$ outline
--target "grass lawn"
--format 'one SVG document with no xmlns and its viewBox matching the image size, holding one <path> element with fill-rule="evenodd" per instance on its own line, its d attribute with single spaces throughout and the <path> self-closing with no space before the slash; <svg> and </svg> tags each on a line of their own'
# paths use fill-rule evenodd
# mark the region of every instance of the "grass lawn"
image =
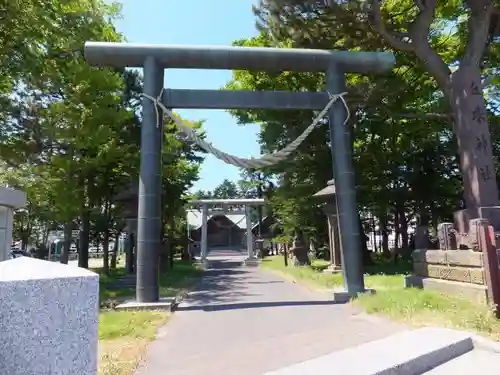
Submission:
<svg viewBox="0 0 500 375">
<path fill-rule="evenodd" d="M 412 288 L 404 289 L 404 275 L 411 271 L 411 264 L 394 265 L 388 262 L 379 261 L 375 266 L 367 268 L 365 276 L 366 287 L 376 289 L 377 293 L 373 295 L 362 295 L 352 303 L 361 307 L 369 313 L 384 314 L 392 318 L 417 326 L 423 326 L 430 325 L 471 330 L 500 341 L 500 320 L 496 319 L 488 306 L 471 302 L 461 298 L 432 291 Z M 289 278 L 316 289 L 331 289 L 335 287 L 343 286 L 343 277 L 339 274 L 333 274 L 323 273 L 322 270 L 326 267 L 325 262 L 319 261 L 313 262 L 310 267 L 285 267 L 282 256 L 267 257 L 262 263 L 262 267 L 282 274 L 285 278 Z"/>
<path fill-rule="evenodd" d="M 166 323 L 169 318 L 169 314 L 164 312 L 153 312 L 141 311 L 137 312 L 125 311 L 114 311 L 110 309 L 102 309 L 99 318 L 99 375 L 132 375 L 146 351 L 148 343 L 155 338 L 158 327 Z M 173 269 L 164 274 L 160 275 L 160 296 L 174 296 L 186 292 L 194 283 L 202 273 L 192 262 L 175 261 Z M 111 271 L 109 276 L 100 276 L 100 290 L 101 306 L 110 305 L 106 301 L 112 300 L 118 301 L 134 295 L 136 289 L 128 287 L 119 289 L 110 288 L 113 282 L 126 274 L 123 266 Z"/>
<path fill-rule="evenodd" d="M 160 296 L 165 297 L 172 297 L 181 294 L 190 288 L 195 280 L 201 275 L 202 271 L 189 261 L 175 260 L 173 269 L 159 275 Z M 135 287 L 125 287 L 117 289 L 110 287 L 119 279 L 126 276 L 125 268 L 122 266 L 110 271 L 109 275 L 103 275 L 101 269 L 95 269 L 94 271 L 100 274 L 100 297 L 101 305 L 112 305 L 131 297 L 135 296 Z"/>
</svg>

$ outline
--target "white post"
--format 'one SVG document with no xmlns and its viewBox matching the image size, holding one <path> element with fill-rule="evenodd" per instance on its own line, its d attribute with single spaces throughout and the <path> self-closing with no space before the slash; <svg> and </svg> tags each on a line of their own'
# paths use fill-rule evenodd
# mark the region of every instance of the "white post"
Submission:
<svg viewBox="0 0 500 375">
<path fill-rule="evenodd" d="M 249 260 L 254 259 L 253 242 L 252 228 L 251 219 L 251 206 L 247 205 L 245 205 L 246 220 L 247 236 L 246 240 L 247 244 L 247 256 Z"/>
<path fill-rule="evenodd" d="M 11 248 L 12 240 L 13 212 L 15 208 L 25 207 L 27 198 L 25 193 L 21 191 L 3 187 L 0 187 L 0 262 L 8 259 L 9 252 Z"/>
<path fill-rule="evenodd" d="M 4 206 L 0 206 L 0 262 L 8 259 L 10 248 L 11 250 L 12 237 L 13 215 L 13 210 L 9 207 Z"/>
<path fill-rule="evenodd" d="M 47 260 L 50 261 L 51 261 L 52 251 L 52 244 L 54 243 L 50 242 L 49 241 L 48 250 L 48 255 Z"/>
<path fill-rule="evenodd" d="M 207 226 L 208 216 L 208 205 L 203 203 L 202 208 L 202 217 L 201 238 L 201 251 L 200 258 L 203 263 L 206 259 L 207 254 L 208 250 Z"/>
</svg>

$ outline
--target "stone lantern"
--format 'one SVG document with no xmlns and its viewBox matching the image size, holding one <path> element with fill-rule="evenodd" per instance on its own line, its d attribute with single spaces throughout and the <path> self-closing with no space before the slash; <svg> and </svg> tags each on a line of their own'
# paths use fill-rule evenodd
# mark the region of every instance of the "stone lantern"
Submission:
<svg viewBox="0 0 500 375">
<path fill-rule="evenodd" d="M 327 218 L 328 224 L 329 249 L 330 251 L 330 264 L 326 271 L 329 272 L 341 272 L 341 253 L 342 255 L 338 219 L 338 214 L 336 200 L 334 180 L 330 180 L 325 188 L 316 193 L 313 197 L 317 198 L 321 202 L 321 207 Z"/>
</svg>

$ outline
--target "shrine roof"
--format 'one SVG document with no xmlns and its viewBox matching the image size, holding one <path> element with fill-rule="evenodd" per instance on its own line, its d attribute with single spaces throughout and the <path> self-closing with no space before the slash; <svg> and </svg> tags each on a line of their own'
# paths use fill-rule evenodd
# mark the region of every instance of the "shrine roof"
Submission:
<svg viewBox="0 0 500 375">
<path fill-rule="evenodd" d="M 189 226 L 193 229 L 197 229 L 201 227 L 202 223 L 202 213 L 198 210 L 192 209 L 187 211 L 187 221 Z M 244 214 L 237 214 L 227 213 L 225 214 L 216 214 L 208 215 L 208 220 L 216 216 L 224 216 L 226 217 L 237 226 L 242 229 L 246 229 L 246 222 Z"/>
</svg>

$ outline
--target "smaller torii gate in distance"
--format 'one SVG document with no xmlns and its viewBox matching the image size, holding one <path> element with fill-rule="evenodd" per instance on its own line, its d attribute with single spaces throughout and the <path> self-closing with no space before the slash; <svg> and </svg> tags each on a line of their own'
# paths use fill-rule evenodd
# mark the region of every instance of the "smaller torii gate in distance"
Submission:
<svg viewBox="0 0 500 375">
<path fill-rule="evenodd" d="M 201 240 L 200 246 L 201 250 L 200 255 L 200 262 L 205 265 L 207 261 L 206 258 L 208 254 L 208 241 L 207 224 L 209 215 L 230 213 L 235 214 L 244 214 L 246 221 L 246 232 L 247 230 L 246 241 L 247 256 L 243 264 L 250 266 L 254 266 L 258 265 L 257 259 L 254 254 L 253 243 L 252 229 L 251 212 L 252 206 L 263 205 L 265 201 L 259 198 L 254 199 L 208 199 L 194 200 L 190 201 L 188 205 L 200 209 L 202 213 Z"/>
<path fill-rule="evenodd" d="M 369 52 L 257 47 L 159 45 L 106 42 L 85 42 L 84 56 L 91 65 L 113 67 L 121 69 L 129 67 L 143 68 L 145 94 L 155 98 L 164 93 L 161 99 L 165 107 L 172 109 L 190 108 L 211 109 L 284 109 L 323 110 L 330 100 L 330 95 L 340 94 L 345 91 L 345 73 L 381 73 L 390 71 L 395 63 L 395 56 L 389 52 Z M 136 300 L 140 303 L 150 303 L 159 301 L 158 269 L 157 250 L 160 245 L 161 221 L 161 153 L 163 137 L 163 116 L 158 117 L 158 109 L 154 102 L 144 96 L 141 129 L 141 151 L 138 206 Z M 333 176 L 335 180 L 342 252 L 342 264 L 345 287 L 349 297 L 365 291 L 358 217 L 356 201 L 350 130 L 346 128 L 347 111 L 342 102 L 337 100 L 328 110 L 329 129 L 333 163 Z M 165 69 L 211 69 L 280 72 L 284 71 L 325 73 L 325 92 L 247 91 L 164 89 Z"/>
</svg>

